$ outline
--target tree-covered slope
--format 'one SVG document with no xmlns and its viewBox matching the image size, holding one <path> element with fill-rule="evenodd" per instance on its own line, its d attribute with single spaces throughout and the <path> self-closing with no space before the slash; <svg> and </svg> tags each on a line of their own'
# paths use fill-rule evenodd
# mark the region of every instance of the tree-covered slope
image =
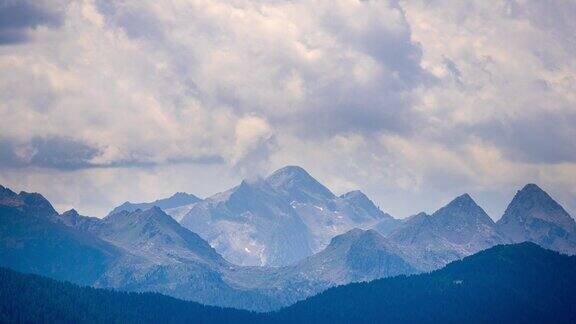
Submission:
<svg viewBox="0 0 576 324">
<path fill-rule="evenodd" d="M 11 270 L 0 268 L 0 322 L 53 322 L 94 323 L 104 322 L 143 323 L 403 323 L 576 323 L 576 294 L 576 258 L 546 250 L 532 243 L 522 243 L 517 245 L 497 246 L 448 265 L 443 269 L 430 273 L 407 277 L 403 276 L 338 287 L 274 313 L 260 314 L 237 310 L 205 306 L 151 293 L 129 293 L 82 287 L 33 275 L 20 274 Z"/>
<path fill-rule="evenodd" d="M 245 311 L 206 306 L 197 303 L 184 301 L 154 293 L 129 293 L 86 287 L 82 287 L 69 283 L 60 282 L 35 275 L 19 273 L 5 268 L 0 268 L 0 323 L 158 323 L 224 323 L 249 322 L 255 318 L 256 314 Z"/>
<path fill-rule="evenodd" d="M 274 322 L 315 323 L 352 323 L 357 322 L 384 323 L 576 323 L 576 257 L 571 257 L 544 249 L 532 243 L 522 243 L 515 245 L 500 245 L 455 262 L 435 272 L 407 277 L 403 276 L 344 286 L 332 289 L 273 314 L 270 320 Z"/>
</svg>

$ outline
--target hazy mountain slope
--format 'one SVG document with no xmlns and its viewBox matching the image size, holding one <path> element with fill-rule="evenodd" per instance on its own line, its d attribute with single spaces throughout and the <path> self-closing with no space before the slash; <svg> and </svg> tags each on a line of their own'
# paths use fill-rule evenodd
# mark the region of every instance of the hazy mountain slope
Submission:
<svg viewBox="0 0 576 324">
<path fill-rule="evenodd" d="M 121 211 L 100 219 L 82 216 L 72 212 L 65 213 L 60 217 L 68 224 L 96 236 L 130 253 L 110 266 L 94 283 L 95 287 L 111 288 L 128 291 L 153 291 L 188 300 L 200 302 L 206 304 L 258 310 L 276 308 L 281 305 L 273 299 L 263 294 L 243 288 L 240 283 L 232 282 L 224 278 L 226 272 L 234 270 L 235 266 L 227 262 L 205 241 L 196 234 L 183 227 L 158 207 L 153 207 L 143 211 L 139 209 L 133 212 Z"/>
<path fill-rule="evenodd" d="M 153 207 L 147 210 L 138 210 L 131 212 L 124 211 L 110 215 L 103 219 L 100 227 L 96 232 L 98 236 L 116 245 L 131 251 L 141 253 L 151 258 L 156 258 L 156 263 L 163 263 L 161 256 L 166 257 L 167 261 L 171 259 L 184 259 L 205 262 L 220 266 L 226 263 L 222 257 L 205 241 L 196 234 L 186 229 L 165 213 L 158 207 Z"/>
<path fill-rule="evenodd" d="M 98 231 L 101 227 L 102 219 L 95 217 L 91 217 L 80 215 L 74 208 L 63 213 L 59 217 L 60 221 L 64 224 L 79 231 L 93 233 Z"/>
<path fill-rule="evenodd" d="M 289 166 L 278 170 L 265 179 L 250 181 L 243 181 L 240 185 L 225 192 L 217 194 L 196 204 L 182 220 L 182 224 L 209 241 L 211 245 L 227 259 L 234 263 L 244 265 L 289 265 L 325 248 L 333 237 L 356 227 L 369 228 L 381 220 L 388 217 L 376 207 L 361 193 L 351 193 L 342 197 L 337 197 L 300 167 Z"/>
<path fill-rule="evenodd" d="M 132 257 L 124 259 L 108 269 L 95 285 L 131 291 L 154 291 L 189 300 L 198 301 L 212 305 L 229 306 L 264 311 L 289 305 L 333 286 L 356 281 L 368 280 L 401 274 L 415 273 L 414 269 L 402 259 L 401 252 L 375 231 L 353 230 L 334 238 L 326 249 L 292 266 L 276 268 L 260 267 L 237 267 L 225 261 L 205 241 L 176 222 L 156 206 L 146 211 L 124 212 L 113 214 L 101 220 L 79 216 L 74 217 L 85 219 L 74 222 L 83 226 L 88 222 L 90 232 L 113 244 L 130 252 Z"/>
<path fill-rule="evenodd" d="M 234 277 L 235 281 L 243 283 L 248 287 L 275 298 L 285 307 L 295 302 L 316 294 L 328 288 L 338 285 L 361 281 L 366 281 L 398 275 L 415 273 L 416 269 L 403 259 L 403 254 L 380 234 L 372 230 L 353 229 L 332 239 L 331 243 L 324 250 L 305 259 L 294 265 L 277 268 L 255 267 L 242 267 L 227 275 Z"/>
<path fill-rule="evenodd" d="M 108 215 L 114 214 L 122 211 L 126 211 L 130 212 L 138 210 L 146 210 L 155 206 L 160 208 L 179 222 L 193 206 L 197 202 L 201 201 L 201 199 L 191 194 L 179 192 L 170 197 L 156 200 L 157 201 L 146 203 L 136 203 L 126 202 L 112 210 Z"/>
<path fill-rule="evenodd" d="M 2 264 L 15 269 L 42 274 L 55 278 L 101 287 L 130 291 L 154 291 L 189 300 L 197 301 L 207 304 L 258 310 L 271 310 L 295 302 L 332 286 L 358 280 L 364 280 L 413 271 L 404 269 L 404 263 L 376 232 L 365 233 L 359 230 L 334 240 L 340 243 L 338 248 L 330 247 L 316 256 L 311 257 L 294 266 L 281 268 L 260 268 L 235 266 L 224 259 L 204 240 L 181 225 L 157 207 L 131 212 L 122 211 L 102 219 L 80 215 L 73 209 L 58 216 L 48 201 L 38 194 L 16 194 L 3 187 L 1 212 L 0 235 Z M 358 258 L 368 254 L 372 262 L 368 264 Z M 361 239 L 376 235 L 376 240 Z"/>
<path fill-rule="evenodd" d="M 450 262 L 472 254 L 495 245 L 508 242 L 506 238 L 498 231 L 495 224 L 482 208 L 477 205 L 469 195 L 465 194 L 456 198 L 448 204 L 431 215 L 422 213 L 414 216 L 407 220 L 389 235 L 389 239 L 400 247 L 410 258 L 413 263 L 423 270 L 432 270 L 441 267 Z"/>
<path fill-rule="evenodd" d="M 498 228 L 508 236 L 515 242 L 530 241 L 534 242 L 544 247 L 565 253 L 572 254 L 576 254 L 576 223 L 572 217 L 552 198 L 544 191 L 534 184 L 529 184 L 517 192 L 502 217 L 497 223 Z"/>
<path fill-rule="evenodd" d="M 416 271 L 409 263 L 405 261 L 402 252 L 395 246 L 378 233 L 372 230 L 353 229 L 332 239 L 331 243 L 322 251 L 303 260 L 293 267 L 287 267 L 295 273 L 306 273 L 309 278 L 337 285 L 360 281 L 366 281 L 403 274 L 415 273 Z"/>
<path fill-rule="evenodd" d="M 445 268 L 431 273 L 407 277 L 391 278 L 334 288 L 271 315 L 267 320 L 276 323 L 480 323 L 571 323 L 576 321 L 576 311 L 573 306 L 575 301 L 574 292 L 576 288 L 576 257 L 570 257 L 546 250 L 532 243 L 524 243 L 519 245 L 497 246 L 450 264 Z"/>
<path fill-rule="evenodd" d="M 31 194 L 23 192 L 16 194 L 5 187 L 0 187 L 0 266 L 10 267 L 19 271 L 44 275 L 54 278 L 82 284 L 91 284 L 95 281 L 105 272 L 108 267 L 122 257 L 123 251 L 93 236 L 80 233 L 69 228 L 59 222 L 56 213 L 48 201 L 38 194 Z"/>
<path fill-rule="evenodd" d="M 290 206 L 286 203 L 264 182 L 250 182 L 244 181 L 238 186 L 228 191 L 211 197 L 195 205 L 180 223 L 186 227 L 202 236 L 220 253 L 228 260 L 236 264 L 245 265 L 280 265 L 297 261 L 312 253 L 308 230 L 303 222 Z"/>
<path fill-rule="evenodd" d="M 349 212 L 351 218 L 355 221 L 360 223 L 377 219 L 378 221 L 383 223 L 387 221 L 391 224 L 399 224 L 400 221 L 385 213 L 378 207 L 360 190 L 354 190 L 340 196 L 340 198 L 346 202 L 345 208 L 351 209 Z"/>
</svg>

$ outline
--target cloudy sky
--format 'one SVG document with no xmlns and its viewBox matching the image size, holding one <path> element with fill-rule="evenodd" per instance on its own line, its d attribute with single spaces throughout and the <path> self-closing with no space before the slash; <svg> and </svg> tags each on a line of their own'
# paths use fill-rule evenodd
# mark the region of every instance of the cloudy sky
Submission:
<svg viewBox="0 0 576 324">
<path fill-rule="evenodd" d="M 517 189 L 531 181 L 539 184 L 576 215 L 576 1 L 566 0 L 545 1 L 535 0 L 469 1 L 237 0 L 221 1 L 199 0 L 0 0 L 0 184 L 19 190 L 43 192 L 60 211 L 74 207 L 84 214 L 102 216 L 121 201 L 148 201 L 183 190 L 204 197 L 229 188 L 244 178 L 259 177 L 287 164 L 300 165 L 338 194 L 360 187 L 383 209 L 400 218 L 421 211 L 431 212 L 458 195 L 467 191 L 497 220 Z"/>
</svg>

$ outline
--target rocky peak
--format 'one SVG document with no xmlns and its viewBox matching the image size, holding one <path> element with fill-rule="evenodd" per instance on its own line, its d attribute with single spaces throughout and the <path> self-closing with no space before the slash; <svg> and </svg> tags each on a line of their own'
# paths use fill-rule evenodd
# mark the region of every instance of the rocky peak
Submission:
<svg viewBox="0 0 576 324">
<path fill-rule="evenodd" d="M 302 202 L 306 202 L 325 199 L 332 199 L 336 197 L 332 192 L 320 183 L 301 167 L 295 166 L 287 166 L 274 172 L 268 177 L 265 180 L 271 187 L 287 195 L 292 200 Z"/>
<path fill-rule="evenodd" d="M 505 223 L 515 220 L 524 223 L 530 218 L 536 218 L 562 226 L 572 231 L 576 230 L 574 221 L 561 205 L 556 202 L 551 196 L 535 184 L 528 184 L 517 192 L 510 204 L 508 206 L 500 222 Z"/>
<path fill-rule="evenodd" d="M 0 185 L 0 205 L 17 208 L 21 210 L 26 214 L 31 216 L 50 217 L 56 216 L 58 214 L 47 199 L 38 193 L 30 193 L 22 191 L 18 194 L 7 188 Z"/>
<path fill-rule="evenodd" d="M 490 217 L 486 213 L 472 198 L 469 194 L 464 194 L 457 197 L 445 206 L 435 212 L 432 216 L 435 220 L 444 223 L 462 222 L 470 224 L 477 223 L 481 223 L 489 225 L 494 225 L 494 223 Z"/>
</svg>

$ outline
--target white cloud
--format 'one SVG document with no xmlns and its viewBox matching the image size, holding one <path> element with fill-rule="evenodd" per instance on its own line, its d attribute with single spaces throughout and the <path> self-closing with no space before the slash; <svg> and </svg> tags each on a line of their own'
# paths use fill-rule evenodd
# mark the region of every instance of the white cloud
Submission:
<svg viewBox="0 0 576 324">
<path fill-rule="evenodd" d="M 576 47 L 576 11 L 570 2 L 548 3 L 537 1 L 350 1 L 248 1 L 181 0 L 177 1 L 127 0 L 121 1 L 87 0 L 79 1 L 47 1 L 28 6 L 29 23 L 14 34 L 14 25 L 0 25 L 0 172 L 4 184 L 45 192 L 62 205 L 74 205 L 99 213 L 123 199 L 151 199 L 181 189 L 196 193 L 222 190 L 241 176 L 255 176 L 286 164 L 301 164 L 339 193 L 360 186 L 384 208 L 399 216 L 440 207 L 438 203 L 464 191 L 497 198 L 483 201 L 496 216 L 503 208 L 502 202 L 525 182 L 540 182 L 575 213 L 573 200 L 576 184 L 565 179 L 576 178 Z M 184 183 L 178 172 L 195 181 Z M 17 37 L 2 43 L 2 36 Z"/>
</svg>

